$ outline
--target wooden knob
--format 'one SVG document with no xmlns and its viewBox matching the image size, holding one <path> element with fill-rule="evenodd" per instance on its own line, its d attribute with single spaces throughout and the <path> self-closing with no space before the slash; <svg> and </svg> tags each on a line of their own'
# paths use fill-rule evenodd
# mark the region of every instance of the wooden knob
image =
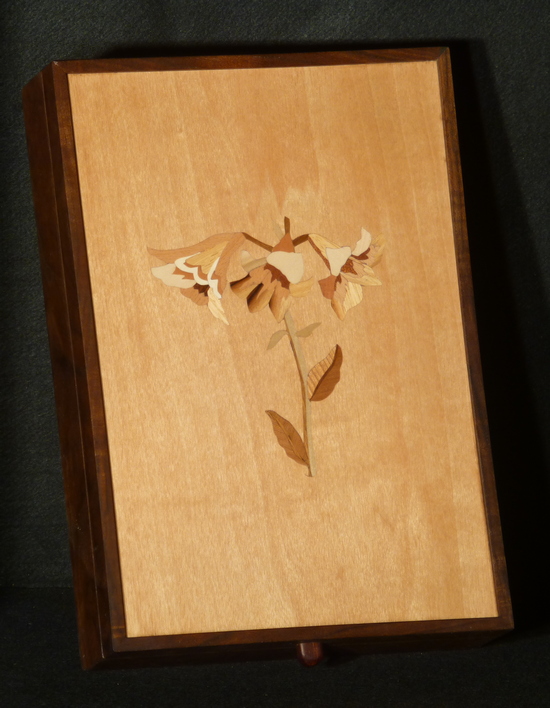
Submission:
<svg viewBox="0 0 550 708">
<path fill-rule="evenodd" d="M 309 667 L 314 666 L 321 662 L 324 657 L 322 645 L 320 642 L 303 642 L 298 644 L 297 645 L 297 654 L 299 662 L 304 666 Z"/>
</svg>

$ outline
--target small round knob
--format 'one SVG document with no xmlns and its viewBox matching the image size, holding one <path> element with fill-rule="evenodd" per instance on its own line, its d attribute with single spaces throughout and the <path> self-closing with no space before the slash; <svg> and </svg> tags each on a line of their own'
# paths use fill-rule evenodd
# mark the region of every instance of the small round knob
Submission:
<svg viewBox="0 0 550 708">
<path fill-rule="evenodd" d="M 298 644 L 297 645 L 297 656 L 299 661 L 303 666 L 310 667 L 314 666 L 321 662 L 324 657 L 322 644 L 319 642 L 303 642 Z"/>
</svg>

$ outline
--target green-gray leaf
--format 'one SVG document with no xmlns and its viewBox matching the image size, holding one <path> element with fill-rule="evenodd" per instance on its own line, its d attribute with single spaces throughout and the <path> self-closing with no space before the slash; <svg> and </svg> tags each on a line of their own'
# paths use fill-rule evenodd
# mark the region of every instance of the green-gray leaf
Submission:
<svg viewBox="0 0 550 708">
<path fill-rule="evenodd" d="M 309 325 L 302 329 L 296 333 L 296 336 L 304 338 L 310 336 L 315 329 L 322 324 L 320 323 L 322 322 L 317 322 Z"/>
<path fill-rule="evenodd" d="M 287 334 L 286 330 L 279 330 L 275 332 L 274 332 L 269 341 L 267 348 L 267 350 L 269 350 L 276 346 L 281 339 Z"/>
</svg>

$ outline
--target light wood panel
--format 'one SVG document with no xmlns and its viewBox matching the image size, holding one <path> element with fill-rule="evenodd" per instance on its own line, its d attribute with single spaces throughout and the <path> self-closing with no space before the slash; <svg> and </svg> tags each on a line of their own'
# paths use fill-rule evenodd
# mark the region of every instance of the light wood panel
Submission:
<svg viewBox="0 0 550 708">
<path fill-rule="evenodd" d="M 69 80 L 109 438 L 128 636 L 295 626 L 495 616 L 496 612 L 463 343 L 436 67 L 435 61 L 418 63 L 272 69 L 70 75 Z M 269 310 L 253 314 L 230 292 L 222 299 L 229 326 L 151 276 L 150 268 L 161 264 L 146 251 L 192 245 L 215 233 L 245 231 L 274 245 L 282 234 L 283 216 L 290 217 L 293 236 L 314 231 L 343 246 L 356 244 L 362 226 L 386 237 L 387 251 L 375 271 L 383 285 L 364 289 L 364 300 L 340 321 L 317 289 L 292 304 L 297 329 L 319 320 L 322 324 L 301 344 L 310 367 L 338 343 L 343 351 L 341 379 L 331 398 L 311 405 L 318 474 L 313 479 L 277 445 L 266 410 L 274 410 L 298 426 L 302 414 L 296 365 L 286 339 L 267 351 L 272 333 L 279 328 Z M 328 274 L 303 243 L 307 276 Z M 246 246 L 254 258 L 266 255 L 258 247 Z M 233 277 L 246 274 L 236 263 Z"/>
</svg>

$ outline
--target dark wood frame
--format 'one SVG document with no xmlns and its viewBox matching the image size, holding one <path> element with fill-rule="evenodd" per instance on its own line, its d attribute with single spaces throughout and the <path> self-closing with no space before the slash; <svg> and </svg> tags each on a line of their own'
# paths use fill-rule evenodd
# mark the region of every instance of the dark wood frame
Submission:
<svg viewBox="0 0 550 708">
<path fill-rule="evenodd" d="M 82 662 L 84 668 L 132 667 L 193 661 L 230 660 L 295 656 L 297 645 L 304 664 L 316 663 L 319 641 L 330 652 L 406 651 L 422 649 L 479 646 L 512 629 L 513 625 L 492 464 L 473 299 L 449 50 L 444 48 L 407 49 L 293 54 L 54 62 L 28 83 L 23 92 L 24 109 L 38 232 L 62 455 Z M 122 72 L 324 65 L 435 60 L 438 64 L 452 212 L 467 357 L 498 610 L 498 617 L 484 618 L 315 627 L 304 627 L 129 638 L 126 634 L 107 435 L 72 124 L 68 79 L 70 73 Z"/>
</svg>

